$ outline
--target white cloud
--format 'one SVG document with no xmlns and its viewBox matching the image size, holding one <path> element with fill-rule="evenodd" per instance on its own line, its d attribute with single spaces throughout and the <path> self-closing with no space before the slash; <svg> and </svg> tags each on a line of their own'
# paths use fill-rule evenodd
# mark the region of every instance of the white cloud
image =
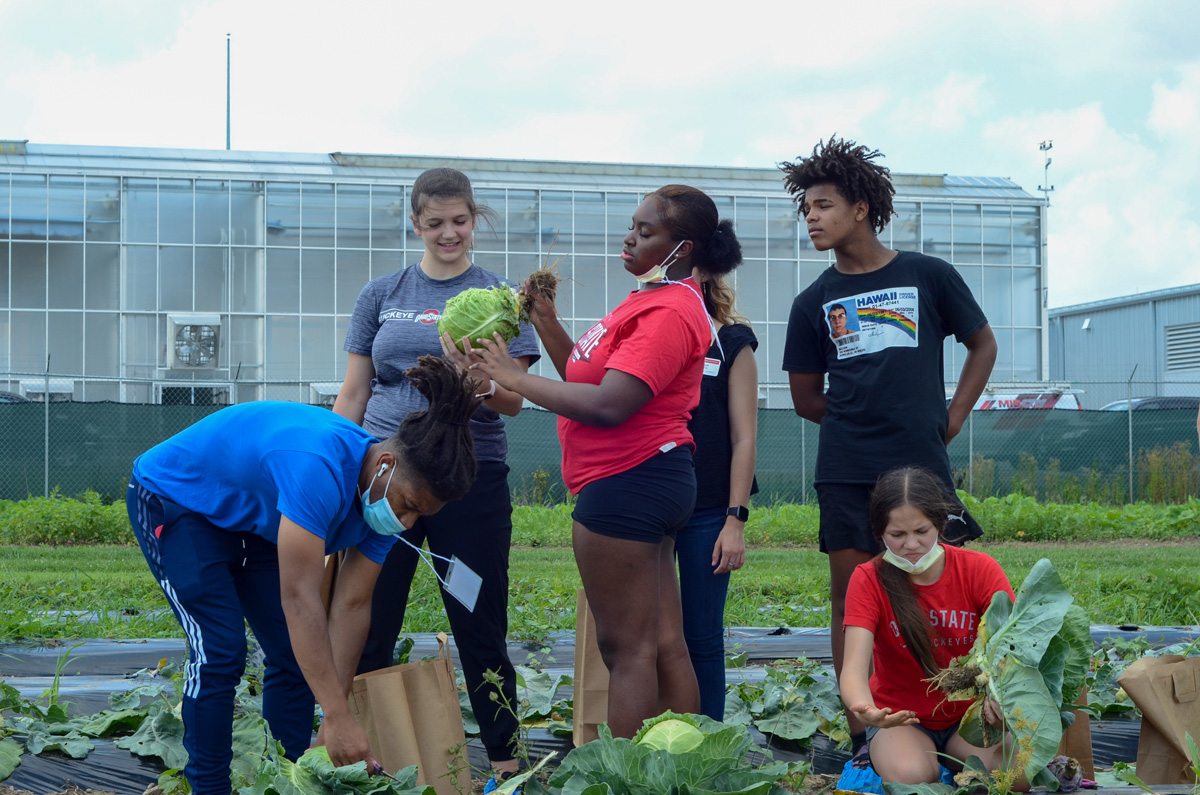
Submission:
<svg viewBox="0 0 1200 795">
<path fill-rule="evenodd" d="M 990 93 L 983 88 L 987 78 L 981 75 L 968 75 L 952 72 L 936 87 L 902 99 L 892 116 L 893 123 L 900 132 L 931 132 L 944 134 L 960 132 L 969 120 L 991 107 L 993 103 Z"/>
</svg>

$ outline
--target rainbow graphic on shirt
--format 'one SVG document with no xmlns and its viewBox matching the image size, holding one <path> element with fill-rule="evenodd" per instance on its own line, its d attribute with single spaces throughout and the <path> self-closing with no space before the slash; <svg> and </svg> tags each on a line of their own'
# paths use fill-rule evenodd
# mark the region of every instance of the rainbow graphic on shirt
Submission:
<svg viewBox="0 0 1200 795">
<path fill-rule="evenodd" d="M 856 310 L 859 322 L 866 321 L 898 328 L 915 340 L 917 335 L 916 321 L 900 311 L 876 307 L 861 307 Z"/>
</svg>

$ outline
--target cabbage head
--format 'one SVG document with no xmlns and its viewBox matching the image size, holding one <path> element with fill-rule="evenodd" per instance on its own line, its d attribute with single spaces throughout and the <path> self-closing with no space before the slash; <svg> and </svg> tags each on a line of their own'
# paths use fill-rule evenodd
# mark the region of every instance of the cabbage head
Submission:
<svg viewBox="0 0 1200 795">
<path fill-rule="evenodd" d="M 437 322 L 438 334 L 449 333 L 459 350 L 463 350 L 461 340 L 465 335 L 473 345 L 479 338 L 492 339 L 493 332 L 499 332 L 507 344 L 518 335 L 521 318 L 521 302 L 516 289 L 501 285 L 487 288 L 470 288 L 449 299 Z"/>
<path fill-rule="evenodd" d="M 678 718 L 670 718 L 655 723 L 643 729 L 635 740 L 637 744 L 672 753 L 686 753 L 692 751 L 702 743 L 705 736 L 697 726 Z"/>
</svg>

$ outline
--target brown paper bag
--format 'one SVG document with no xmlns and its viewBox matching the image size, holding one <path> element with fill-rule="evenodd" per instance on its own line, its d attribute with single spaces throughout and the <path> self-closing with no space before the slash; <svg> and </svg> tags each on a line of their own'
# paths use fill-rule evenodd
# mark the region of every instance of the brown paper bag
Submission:
<svg viewBox="0 0 1200 795">
<path fill-rule="evenodd" d="M 1200 658 L 1175 655 L 1164 655 L 1160 657 L 1144 657 L 1129 665 L 1117 680 L 1143 714 L 1139 740 L 1136 773 L 1145 783 L 1153 785 L 1196 784 L 1197 779 L 1188 759 L 1185 733 L 1189 733 L 1200 743 Z"/>
<path fill-rule="evenodd" d="M 438 633 L 439 655 L 436 659 L 409 663 L 359 675 L 354 678 L 350 699 L 351 711 L 365 731 L 375 758 L 390 775 L 413 763 L 418 766 L 418 785 L 433 785 L 439 795 L 457 795 L 470 789 L 470 772 L 466 762 L 465 736 L 453 665 L 449 656 L 448 638 L 445 633 Z M 457 776 L 448 776 L 448 765 L 453 762 L 459 769 Z"/>
<path fill-rule="evenodd" d="M 1090 717 L 1088 713 L 1080 710 L 1074 711 L 1075 720 L 1071 727 L 1065 730 L 1057 754 L 1075 758 L 1079 763 L 1083 777 L 1095 780 L 1094 761 L 1090 728 Z M 1087 691 L 1086 686 L 1075 703 L 1079 705 L 1087 705 Z"/>
<path fill-rule="evenodd" d="M 578 746 L 598 738 L 597 726 L 607 721 L 609 673 L 601 657 L 596 638 L 595 621 L 582 588 L 577 593 L 577 617 L 575 643 L 575 659 L 573 709 L 573 744 Z"/>
</svg>

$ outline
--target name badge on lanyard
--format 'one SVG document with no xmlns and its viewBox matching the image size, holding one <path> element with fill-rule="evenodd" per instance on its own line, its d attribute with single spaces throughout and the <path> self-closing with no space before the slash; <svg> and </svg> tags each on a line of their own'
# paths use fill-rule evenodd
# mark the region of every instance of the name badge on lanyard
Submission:
<svg viewBox="0 0 1200 795">
<path fill-rule="evenodd" d="M 716 377 L 719 373 L 721 360 L 716 358 L 708 358 L 706 357 L 704 361 L 704 371 L 702 375 Z"/>
</svg>

